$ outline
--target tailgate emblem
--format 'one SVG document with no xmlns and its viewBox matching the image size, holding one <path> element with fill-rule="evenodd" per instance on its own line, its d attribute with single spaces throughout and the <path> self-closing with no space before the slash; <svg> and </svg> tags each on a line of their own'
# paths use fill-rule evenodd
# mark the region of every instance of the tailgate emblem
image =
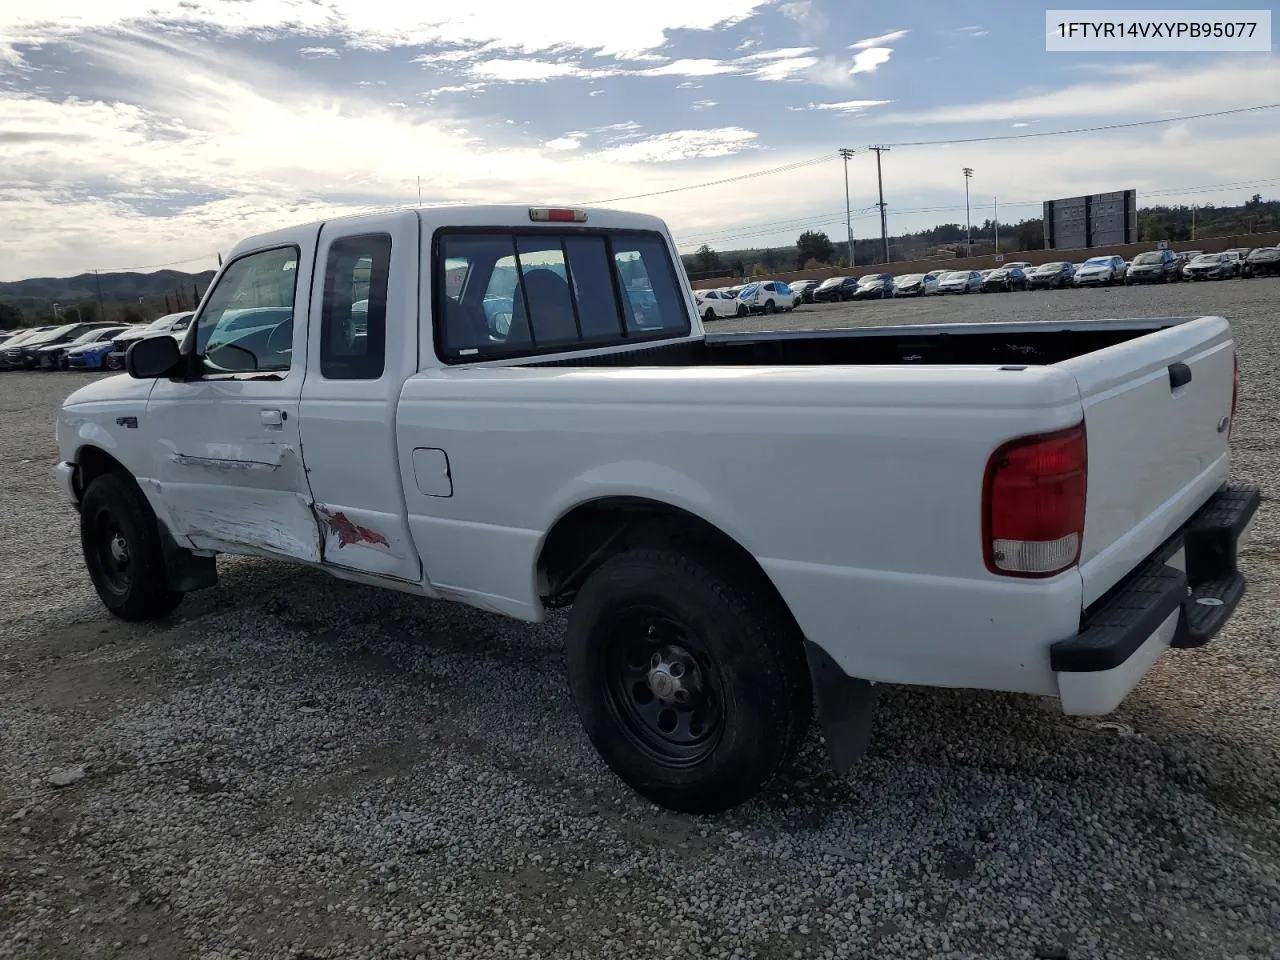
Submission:
<svg viewBox="0 0 1280 960">
<path fill-rule="evenodd" d="M 1218 433 L 1222 433 L 1226 431 L 1229 421 L 1228 417 L 1224 416 L 1218 421 L 1216 429 Z"/>
</svg>

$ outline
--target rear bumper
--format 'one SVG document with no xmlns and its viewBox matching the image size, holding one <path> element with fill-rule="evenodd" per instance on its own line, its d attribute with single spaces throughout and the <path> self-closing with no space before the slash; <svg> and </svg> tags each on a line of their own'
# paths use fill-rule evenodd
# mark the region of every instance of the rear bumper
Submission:
<svg viewBox="0 0 1280 960">
<path fill-rule="evenodd" d="M 1198 647 L 1208 642 L 1222 629 L 1244 595 L 1246 582 L 1237 565 L 1239 547 L 1247 540 L 1260 502 L 1260 488 L 1247 485 L 1224 485 L 1194 516 L 1124 580 L 1085 612 L 1079 633 L 1050 647 L 1050 664 L 1057 677 L 1064 713 L 1080 715 L 1100 715 L 1113 711 L 1166 649 Z"/>
</svg>

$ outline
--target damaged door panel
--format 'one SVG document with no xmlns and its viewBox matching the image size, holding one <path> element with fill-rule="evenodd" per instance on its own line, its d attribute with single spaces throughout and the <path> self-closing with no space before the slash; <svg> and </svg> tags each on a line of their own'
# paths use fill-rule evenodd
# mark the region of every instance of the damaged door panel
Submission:
<svg viewBox="0 0 1280 960">
<path fill-rule="evenodd" d="M 299 428 L 299 405 L 308 332 L 306 320 L 316 233 L 304 230 L 231 263 L 219 277 L 193 321 L 186 347 L 197 355 L 200 368 L 197 379 L 158 379 L 147 403 L 146 426 L 157 445 L 153 465 L 159 493 L 173 525 L 173 535 L 197 549 L 264 554 L 318 563 L 322 555 L 320 533 L 312 503 Z"/>
<path fill-rule="evenodd" d="M 422 582 L 422 565 L 409 529 L 400 470 L 388 467 L 398 460 L 395 411 L 404 382 L 416 372 L 418 349 L 418 222 L 412 212 L 326 224 L 321 231 L 312 292 L 311 337 L 307 346 L 306 375 L 301 397 L 301 438 L 321 541 L 322 560 L 326 566 L 413 583 Z"/>
</svg>

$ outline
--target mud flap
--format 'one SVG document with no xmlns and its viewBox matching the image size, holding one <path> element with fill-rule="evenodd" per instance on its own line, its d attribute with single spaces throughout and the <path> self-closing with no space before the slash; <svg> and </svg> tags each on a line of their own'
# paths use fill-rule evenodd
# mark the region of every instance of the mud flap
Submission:
<svg viewBox="0 0 1280 960">
<path fill-rule="evenodd" d="M 200 556 L 178 545 L 163 523 L 157 522 L 168 585 L 173 591 L 184 594 L 217 585 L 216 557 L 211 556 Z"/>
<path fill-rule="evenodd" d="M 806 640 L 805 646 L 817 711 L 831 766 L 837 775 L 843 776 L 866 750 L 870 739 L 874 706 L 881 686 L 869 681 L 848 676 L 824 650 Z"/>
</svg>

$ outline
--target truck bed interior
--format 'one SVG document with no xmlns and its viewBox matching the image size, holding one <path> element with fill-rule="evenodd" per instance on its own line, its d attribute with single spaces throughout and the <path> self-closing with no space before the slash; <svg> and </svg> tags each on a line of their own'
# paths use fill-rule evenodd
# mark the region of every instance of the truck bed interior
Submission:
<svg viewBox="0 0 1280 960">
<path fill-rule="evenodd" d="M 784 366 L 927 364 L 940 365 L 1050 365 L 1186 322 L 1192 318 L 1158 318 L 1154 319 L 1084 321 L 1038 327 L 1027 324 L 945 324 L 753 333 L 707 334 L 703 340 L 661 345 L 599 355 L 530 362 L 527 366 L 614 367 L 659 366 L 728 366 L 739 365 Z"/>
</svg>

